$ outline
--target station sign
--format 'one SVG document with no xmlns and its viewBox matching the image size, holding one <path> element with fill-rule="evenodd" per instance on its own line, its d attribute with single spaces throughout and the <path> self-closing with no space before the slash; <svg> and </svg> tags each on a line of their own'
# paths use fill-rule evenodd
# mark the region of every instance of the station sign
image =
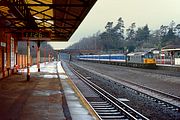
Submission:
<svg viewBox="0 0 180 120">
<path fill-rule="evenodd" d="M 4 47 L 6 47 L 6 43 L 5 42 L 1 42 L 1 46 Z"/>
<path fill-rule="evenodd" d="M 50 40 L 51 38 L 51 31 L 45 30 L 25 30 L 23 31 L 22 32 L 22 39 L 25 40 L 44 40 L 42 41 L 46 40 Z"/>
</svg>

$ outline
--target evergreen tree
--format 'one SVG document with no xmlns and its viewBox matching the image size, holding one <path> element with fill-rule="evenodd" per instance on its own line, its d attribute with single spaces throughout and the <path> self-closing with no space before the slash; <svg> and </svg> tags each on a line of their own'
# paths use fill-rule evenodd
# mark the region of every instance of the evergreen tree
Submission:
<svg viewBox="0 0 180 120">
<path fill-rule="evenodd" d="M 124 45 L 124 30 L 125 26 L 124 28 L 124 22 L 121 16 L 118 20 L 118 21 L 117 25 L 112 29 L 114 30 L 113 35 L 115 41 L 114 46 L 115 49 L 122 49 Z"/>
<path fill-rule="evenodd" d="M 135 36 L 136 38 L 135 27 L 136 27 L 135 23 L 132 23 L 130 27 L 127 29 L 126 30 L 127 37 L 126 40 L 127 44 L 126 42 L 127 50 L 129 52 L 130 52 L 134 51 L 136 43 L 135 45 Z"/>
<path fill-rule="evenodd" d="M 177 35 L 180 39 L 180 24 L 177 24 L 175 28 L 177 33 Z"/>
<path fill-rule="evenodd" d="M 143 26 L 145 27 L 139 28 L 138 29 L 136 32 L 136 36 L 135 38 L 136 40 L 136 44 L 137 42 L 136 46 L 142 48 L 143 47 L 143 43 L 148 43 L 149 41 L 150 33 L 150 29 L 149 31 L 148 25 Z"/>
</svg>

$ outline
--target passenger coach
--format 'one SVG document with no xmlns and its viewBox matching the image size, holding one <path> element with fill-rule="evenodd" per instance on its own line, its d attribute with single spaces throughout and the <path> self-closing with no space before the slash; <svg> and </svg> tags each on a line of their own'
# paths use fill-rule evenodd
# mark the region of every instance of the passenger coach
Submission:
<svg viewBox="0 0 180 120">
<path fill-rule="evenodd" d="M 90 61 L 102 63 L 113 64 L 127 66 L 133 67 L 152 68 L 156 67 L 156 62 L 152 52 L 137 52 L 133 53 L 130 53 L 126 55 L 124 54 L 111 54 L 95 55 L 82 55 L 78 56 L 78 59 L 81 60 L 86 61 Z"/>
</svg>

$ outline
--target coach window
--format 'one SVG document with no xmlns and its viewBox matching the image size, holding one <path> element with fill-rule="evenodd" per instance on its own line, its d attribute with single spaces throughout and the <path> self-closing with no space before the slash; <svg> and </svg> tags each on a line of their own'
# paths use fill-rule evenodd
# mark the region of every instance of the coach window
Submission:
<svg viewBox="0 0 180 120">
<path fill-rule="evenodd" d="M 144 58 L 147 58 L 147 55 L 144 55 Z"/>
<path fill-rule="evenodd" d="M 149 57 L 147 58 L 153 58 L 153 54 L 149 54 Z"/>
</svg>

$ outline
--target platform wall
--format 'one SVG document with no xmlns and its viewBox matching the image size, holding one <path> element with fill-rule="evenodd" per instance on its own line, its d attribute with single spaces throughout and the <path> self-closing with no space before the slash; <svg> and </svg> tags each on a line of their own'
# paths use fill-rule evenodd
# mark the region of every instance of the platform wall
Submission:
<svg viewBox="0 0 180 120">
<path fill-rule="evenodd" d="M 0 24 L 0 79 L 4 78 L 5 77 L 9 76 L 14 73 L 17 72 L 17 68 L 23 68 L 27 66 L 27 56 L 25 55 L 21 55 L 17 53 L 17 49 L 18 45 L 17 47 L 18 43 L 17 45 L 18 40 L 16 36 L 15 35 L 11 33 L 12 32 L 7 30 L 9 29 L 2 28 Z M 32 62 L 32 57 L 31 60 Z"/>
</svg>

